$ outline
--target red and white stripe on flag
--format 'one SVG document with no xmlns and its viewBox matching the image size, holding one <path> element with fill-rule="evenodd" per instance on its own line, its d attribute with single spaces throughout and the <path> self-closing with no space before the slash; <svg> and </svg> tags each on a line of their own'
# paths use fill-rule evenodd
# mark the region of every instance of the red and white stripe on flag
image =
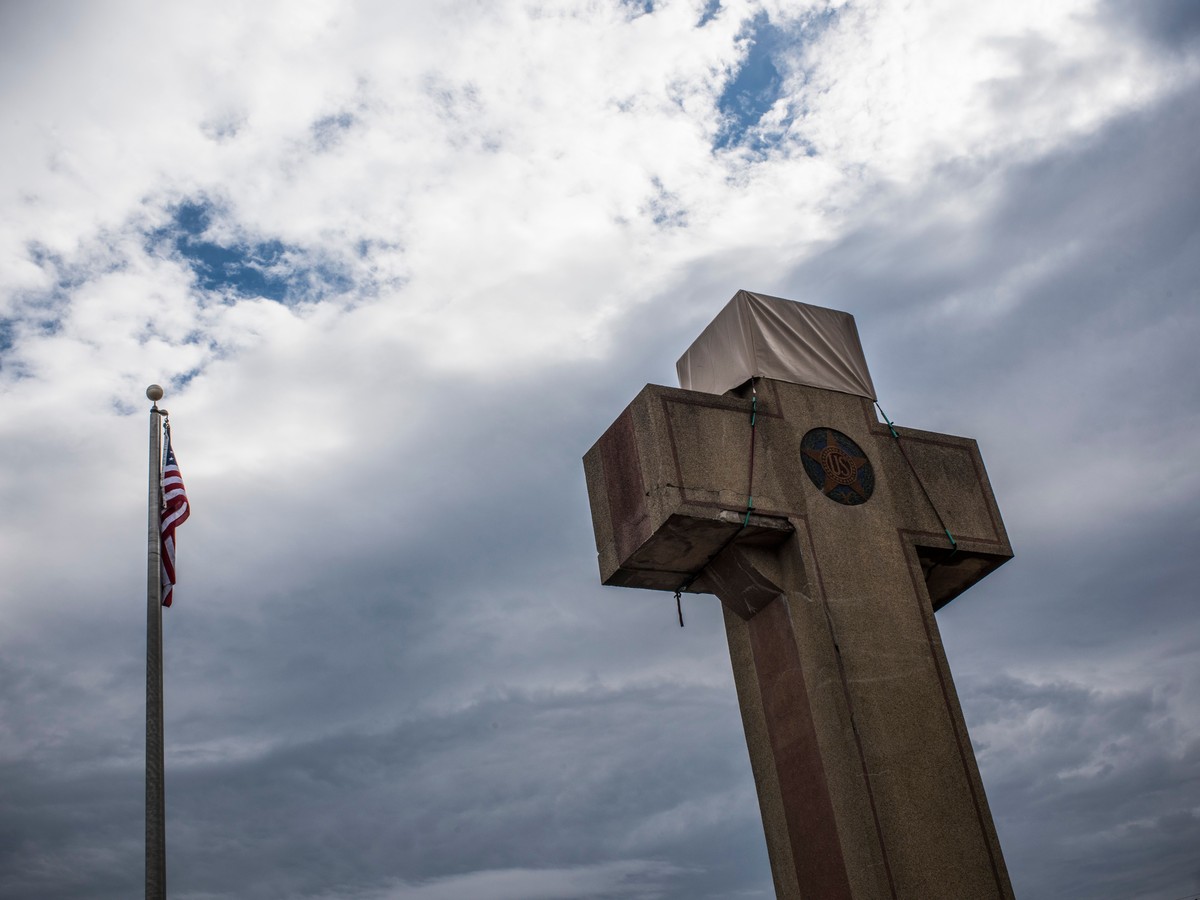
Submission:
<svg viewBox="0 0 1200 900">
<path fill-rule="evenodd" d="M 162 476 L 162 497 L 160 527 L 161 536 L 162 586 L 162 606 L 171 607 L 174 586 L 176 582 L 175 559 L 175 528 L 189 518 L 190 510 L 185 489 L 171 444 L 169 426 L 166 431 L 165 454 Z"/>
</svg>

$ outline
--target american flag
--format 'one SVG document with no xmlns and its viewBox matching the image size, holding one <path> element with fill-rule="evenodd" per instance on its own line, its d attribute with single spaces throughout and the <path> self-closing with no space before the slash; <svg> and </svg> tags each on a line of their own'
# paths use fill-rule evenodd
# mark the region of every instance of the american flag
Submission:
<svg viewBox="0 0 1200 900">
<path fill-rule="evenodd" d="M 168 424 L 165 430 L 166 441 L 162 480 L 162 498 L 160 523 L 162 574 L 162 606 L 171 607 L 174 587 L 176 581 L 175 562 L 175 528 L 189 518 L 190 510 L 185 489 L 171 444 L 170 429 Z"/>
</svg>

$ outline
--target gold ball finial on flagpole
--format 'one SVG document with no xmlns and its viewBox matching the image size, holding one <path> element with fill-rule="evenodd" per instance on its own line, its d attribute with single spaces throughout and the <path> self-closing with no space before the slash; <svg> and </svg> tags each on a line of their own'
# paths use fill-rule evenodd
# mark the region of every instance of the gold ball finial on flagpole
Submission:
<svg viewBox="0 0 1200 900">
<path fill-rule="evenodd" d="M 161 386 L 157 384 L 151 384 L 146 390 L 146 397 L 155 402 L 156 402 L 162 398 L 164 394 Z"/>
</svg>

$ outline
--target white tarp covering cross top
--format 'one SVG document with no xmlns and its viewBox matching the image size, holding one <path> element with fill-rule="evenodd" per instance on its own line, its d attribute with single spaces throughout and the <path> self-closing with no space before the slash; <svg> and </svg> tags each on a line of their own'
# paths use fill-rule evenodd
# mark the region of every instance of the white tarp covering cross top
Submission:
<svg viewBox="0 0 1200 900">
<path fill-rule="evenodd" d="M 765 377 L 877 399 L 852 314 L 752 292 L 739 290 L 676 363 L 681 387 L 720 395 L 754 377 Z"/>
</svg>

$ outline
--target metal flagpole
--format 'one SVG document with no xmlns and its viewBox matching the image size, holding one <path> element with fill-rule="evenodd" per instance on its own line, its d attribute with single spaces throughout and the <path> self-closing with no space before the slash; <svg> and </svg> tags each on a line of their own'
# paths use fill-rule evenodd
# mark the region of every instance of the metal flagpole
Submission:
<svg viewBox="0 0 1200 900">
<path fill-rule="evenodd" d="M 164 395 L 160 385 L 151 384 L 145 394 L 153 403 L 150 416 L 149 461 L 147 603 L 146 733 L 145 900 L 166 900 L 165 808 L 164 770 L 161 572 L 162 417 L 166 411 L 158 409 L 157 402 Z"/>
</svg>

